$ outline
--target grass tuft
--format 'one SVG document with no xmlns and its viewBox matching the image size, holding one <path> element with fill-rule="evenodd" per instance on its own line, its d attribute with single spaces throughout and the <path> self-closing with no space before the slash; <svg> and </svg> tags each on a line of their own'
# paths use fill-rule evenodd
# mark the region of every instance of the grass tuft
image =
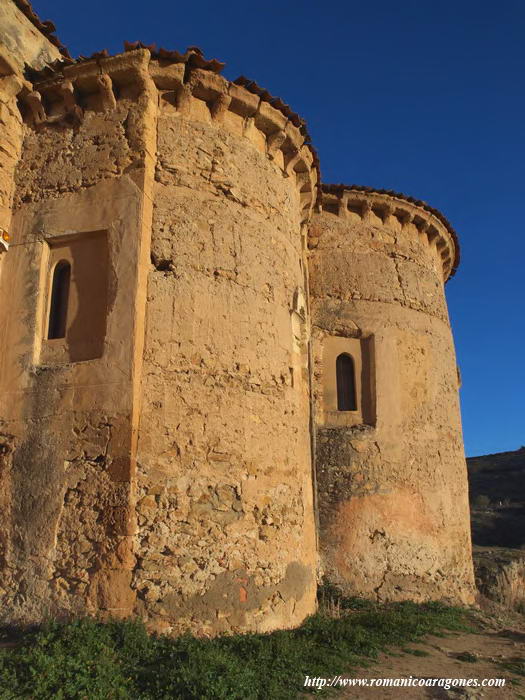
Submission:
<svg viewBox="0 0 525 700">
<path fill-rule="evenodd" d="M 517 675 L 525 676 L 525 658 L 521 657 L 512 657 L 514 658 L 507 659 L 499 663 L 500 667 Z"/>
</svg>

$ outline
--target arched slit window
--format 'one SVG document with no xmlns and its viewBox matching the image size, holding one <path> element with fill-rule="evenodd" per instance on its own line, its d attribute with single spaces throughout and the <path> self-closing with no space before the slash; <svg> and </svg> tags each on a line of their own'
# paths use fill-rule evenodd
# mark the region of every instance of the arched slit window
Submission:
<svg viewBox="0 0 525 700">
<path fill-rule="evenodd" d="M 56 339 L 65 337 L 70 285 L 71 267 L 68 261 L 62 260 L 54 267 L 51 295 L 48 330 L 48 339 Z"/>
<path fill-rule="evenodd" d="M 353 411 L 357 410 L 356 397 L 356 392 L 355 371 L 353 358 L 349 354 L 343 353 L 337 357 L 336 364 L 337 403 L 338 411 Z"/>
</svg>

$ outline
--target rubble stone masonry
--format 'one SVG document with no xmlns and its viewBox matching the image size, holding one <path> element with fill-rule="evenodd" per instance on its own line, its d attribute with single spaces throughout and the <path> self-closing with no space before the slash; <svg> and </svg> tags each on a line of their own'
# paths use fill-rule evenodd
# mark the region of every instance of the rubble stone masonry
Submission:
<svg viewBox="0 0 525 700">
<path fill-rule="evenodd" d="M 316 588 L 322 573 L 349 592 L 384 599 L 472 598 L 472 576 L 466 478 L 457 394 L 456 365 L 442 285 L 457 264 L 457 239 L 440 213 L 402 196 L 342 187 L 320 189 L 318 160 L 301 117 L 246 77 L 231 83 L 219 74 L 223 65 L 192 48 L 182 53 L 129 44 L 115 57 L 102 52 L 74 61 L 24 0 L 0 0 L 0 27 L 7 37 L 0 50 L 0 228 L 10 232 L 11 245 L 0 261 L 0 622 L 30 624 L 48 617 L 141 615 L 152 629 L 172 634 L 259 631 L 295 626 L 315 610 Z M 341 379 L 335 367 L 341 354 L 351 358 L 356 406 L 340 409 Z"/>
<path fill-rule="evenodd" d="M 458 398 L 458 378 L 443 286 L 452 264 L 454 244 L 449 232 L 435 215 L 397 195 L 333 187 L 323 193 L 323 212 L 314 216 L 310 232 L 311 261 L 310 282 L 313 331 L 317 446 L 317 467 L 322 559 L 327 576 L 348 591 L 383 600 L 450 598 L 472 603 L 473 595 L 468 495 Z M 335 374 L 334 342 L 338 353 L 347 352 L 361 359 L 356 412 L 336 412 L 330 402 L 330 377 Z"/>
</svg>

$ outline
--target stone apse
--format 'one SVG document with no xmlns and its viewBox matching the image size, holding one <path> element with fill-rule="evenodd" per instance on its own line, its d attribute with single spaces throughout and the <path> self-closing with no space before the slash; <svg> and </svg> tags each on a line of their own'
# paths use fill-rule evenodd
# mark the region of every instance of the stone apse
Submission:
<svg viewBox="0 0 525 700">
<path fill-rule="evenodd" d="M 183 53 L 130 43 L 115 57 L 102 52 L 75 61 L 25 1 L 1 0 L 0 133 L 6 147 L 0 150 L 0 226 L 10 245 L 0 247 L 1 337 L 0 344 L 0 616 L 3 622 L 29 624 L 47 617 L 140 615 L 156 631 L 214 634 L 232 631 L 263 631 L 296 625 L 315 610 L 317 584 L 323 575 L 346 592 L 382 600 L 473 600 L 467 484 L 459 411 L 457 369 L 443 286 L 459 261 L 457 237 L 444 217 L 426 204 L 397 193 L 320 182 L 319 161 L 303 119 L 248 78 L 230 81 L 219 75 L 224 65 L 194 47 Z"/>
</svg>

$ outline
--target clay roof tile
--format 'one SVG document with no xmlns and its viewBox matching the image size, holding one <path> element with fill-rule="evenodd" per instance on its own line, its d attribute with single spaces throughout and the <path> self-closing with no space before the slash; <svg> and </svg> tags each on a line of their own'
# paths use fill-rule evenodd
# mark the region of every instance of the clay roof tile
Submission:
<svg viewBox="0 0 525 700">
<path fill-rule="evenodd" d="M 183 55 L 176 51 L 172 50 L 168 50 L 161 47 L 158 52 L 158 57 L 163 60 L 175 62 L 183 62 Z"/>
<path fill-rule="evenodd" d="M 254 81 L 249 79 L 244 76 L 240 76 L 232 82 L 243 87 L 254 94 L 258 95 L 261 100 L 268 102 L 287 117 L 291 123 L 300 128 L 306 125 L 304 120 L 298 115 L 285 103 L 279 97 L 274 97 L 265 89 L 261 87 Z"/>
<path fill-rule="evenodd" d="M 188 64 L 192 67 L 208 70 L 212 72 L 219 73 L 222 71 L 226 64 L 215 59 L 207 60 L 199 53 L 193 53 L 188 60 Z"/>
<path fill-rule="evenodd" d="M 147 45 L 140 41 L 131 42 L 124 40 L 124 48 L 125 52 L 132 51 L 140 48 L 149 50 L 151 53 L 155 53 L 157 51 L 156 44 Z"/>
<path fill-rule="evenodd" d="M 169 50 L 162 47 L 158 49 L 155 44 L 147 45 L 140 41 L 124 41 L 124 48 L 125 52 L 141 49 L 148 49 L 153 57 L 164 61 L 178 63 L 185 63 L 191 68 L 197 68 L 211 71 L 217 73 L 221 72 L 226 64 L 215 59 L 205 60 L 202 50 L 196 46 L 189 46 L 183 54 L 175 50 Z M 261 87 L 254 81 L 240 75 L 233 83 L 242 87 L 256 95 L 282 113 L 292 124 L 298 128 L 305 139 L 304 144 L 311 150 L 313 157 L 313 164 L 317 172 L 317 182 L 320 182 L 320 175 L 319 160 L 316 152 L 311 143 L 310 136 L 306 127 L 306 122 L 297 114 L 280 98 L 272 96 L 267 90 Z M 58 71 L 67 61 L 59 62 L 59 66 L 47 67 L 41 71 L 33 71 L 29 77 L 34 82 L 41 81 L 49 78 L 51 74 Z M 105 49 L 88 56 L 79 56 L 76 62 L 84 62 L 108 57 L 110 53 Z M 317 202 L 319 202 L 321 189 L 317 188 Z M 74 63 L 73 59 L 69 58 L 67 62 Z M 16 0 L 22 2 L 27 0 Z"/>
<path fill-rule="evenodd" d="M 205 60 L 203 52 L 198 46 L 192 46 L 188 47 L 184 54 L 174 50 L 169 50 L 162 47 L 158 49 L 156 44 L 147 45 L 139 41 L 132 42 L 124 41 L 124 45 L 125 51 L 131 51 L 139 48 L 148 49 L 153 57 L 166 61 L 176 63 L 186 63 L 191 67 L 207 70 L 217 73 L 221 72 L 226 64 L 215 59 Z"/>
</svg>

